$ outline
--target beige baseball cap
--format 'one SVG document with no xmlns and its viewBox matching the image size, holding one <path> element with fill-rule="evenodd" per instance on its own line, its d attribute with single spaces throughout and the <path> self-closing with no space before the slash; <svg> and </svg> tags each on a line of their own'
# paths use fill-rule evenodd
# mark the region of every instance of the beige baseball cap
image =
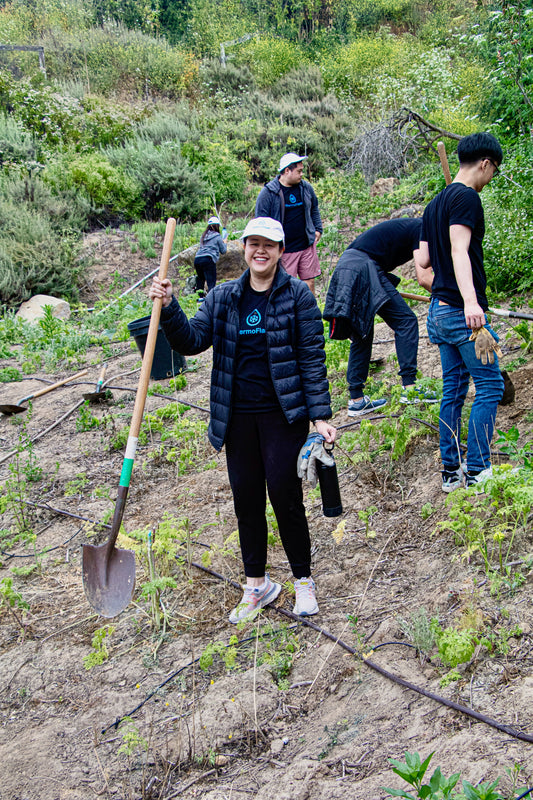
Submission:
<svg viewBox="0 0 533 800">
<path fill-rule="evenodd" d="M 301 162 L 307 159 L 307 156 L 301 156 L 295 153 L 290 153 L 285 154 L 281 158 L 279 164 L 279 172 L 282 172 L 287 167 L 292 164 Z"/>
<path fill-rule="evenodd" d="M 283 228 L 280 222 L 272 218 L 266 217 L 258 217 L 251 220 L 248 223 L 241 237 L 241 242 L 250 236 L 261 236 L 272 241 L 284 243 L 285 240 Z"/>
</svg>

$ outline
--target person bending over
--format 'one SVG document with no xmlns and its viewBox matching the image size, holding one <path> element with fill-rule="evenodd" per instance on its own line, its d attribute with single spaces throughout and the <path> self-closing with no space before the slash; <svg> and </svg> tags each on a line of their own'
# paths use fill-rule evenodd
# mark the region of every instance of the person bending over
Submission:
<svg viewBox="0 0 533 800">
<path fill-rule="evenodd" d="M 384 406 L 388 401 L 384 398 L 372 400 L 363 392 L 368 375 L 374 335 L 374 318 L 377 312 L 395 333 L 395 344 L 403 387 L 401 402 L 436 402 L 436 396 L 415 386 L 419 335 L 417 318 L 395 287 L 400 279 L 391 271 L 414 257 L 418 280 L 426 288 L 431 288 L 431 276 L 418 266 L 419 242 L 422 223 L 421 219 L 401 218 L 380 223 L 357 237 L 348 247 L 339 259 L 328 290 L 323 317 L 330 321 L 331 338 L 351 338 L 347 375 L 350 397 L 348 408 L 348 416 L 362 416 Z"/>
</svg>

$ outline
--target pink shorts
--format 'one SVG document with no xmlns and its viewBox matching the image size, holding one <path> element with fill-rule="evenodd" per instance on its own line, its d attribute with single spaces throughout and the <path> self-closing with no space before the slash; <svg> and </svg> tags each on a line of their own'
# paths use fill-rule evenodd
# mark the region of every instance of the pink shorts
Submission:
<svg viewBox="0 0 533 800">
<path fill-rule="evenodd" d="M 303 250 L 292 253 L 283 253 L 281 260 L 282 265 L 287 273 L 302 280 L 309 280 L 320 275 L 321 271 L 315 242 L 311 246 Z"/>
</svg>

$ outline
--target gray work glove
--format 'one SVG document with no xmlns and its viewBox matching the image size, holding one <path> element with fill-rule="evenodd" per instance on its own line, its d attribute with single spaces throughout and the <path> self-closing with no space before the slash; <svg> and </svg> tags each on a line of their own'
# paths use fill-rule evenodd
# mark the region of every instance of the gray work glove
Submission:
<svg viewBox="0 0 533 800">
<path fill-rule="evenodd" d="M 487 365 L 487 362 L 494 364 L 494 352 L 497 356 L 502 357 L 502 352 L 496 340 L 483 325 L 481 328 L 474 330 L 469 338 L 470 341 L 475 341 L 475 353 L 477 358 L 480 359 L 483 365 Z"/>
<path fill-rule="evenodd" d="M 316 432 L 309 434 L 305 443 L 301 449 L 298 458 L 297 473 L 299 478 L 307 480 L 313 488 L 316 486 L 318 477 L 317 473 L 316 462 L 319 461 L 323 463 L 327 466 L 333 466 L 335 462 L 332 456 L 328 454 L 323 445 L 325 438 L 320 434 Z"/>
</svg>

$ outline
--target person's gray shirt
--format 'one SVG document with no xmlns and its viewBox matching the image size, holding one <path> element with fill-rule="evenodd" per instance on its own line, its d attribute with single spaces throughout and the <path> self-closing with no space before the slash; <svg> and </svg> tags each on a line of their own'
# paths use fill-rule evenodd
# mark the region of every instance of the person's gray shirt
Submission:
<svg viewBox="0 0 533 800">
<path fill-rule="evenodd" d="M 227 249 L 227 245 L 223 240 L 221 235 L 215 231 L 208 231 L 205 236 L 204 241 L 199 247 L 196 254 L 196 257 L 210 257 L 214 262 L 216 264 L 220 255 L 226 253 Z"/>
</svg>

